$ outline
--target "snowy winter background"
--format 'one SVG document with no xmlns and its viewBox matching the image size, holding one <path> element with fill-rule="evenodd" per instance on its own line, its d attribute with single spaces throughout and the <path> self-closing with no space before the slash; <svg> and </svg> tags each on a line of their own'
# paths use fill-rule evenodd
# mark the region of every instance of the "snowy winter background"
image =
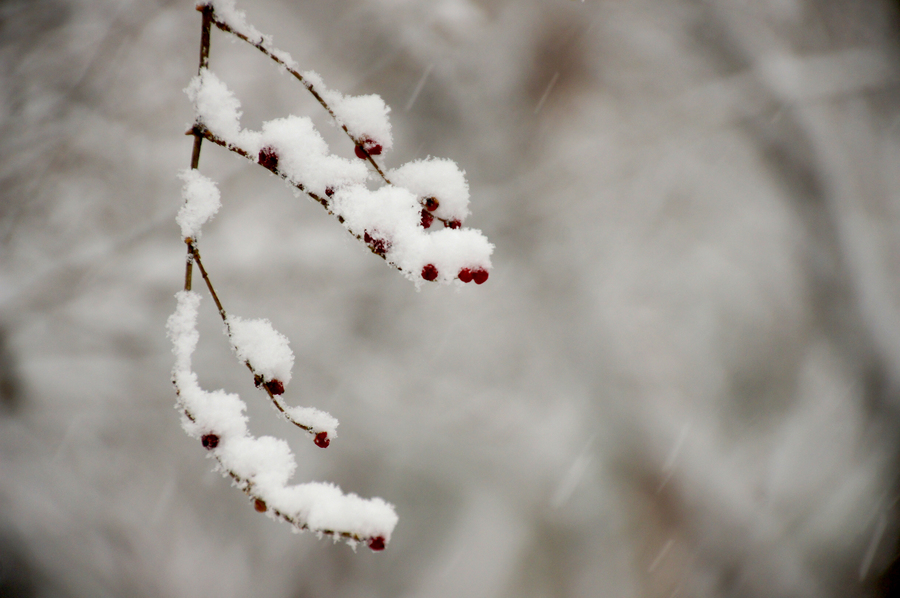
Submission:
<svg viewBox="0 0 900 598">
<path fill-rule="evenodd" d="M 482 286 L 416 288 L 352 238 L 315 203 L 292 195 L 279 180 L 220 148 L 204 144 L 200 170 L 218 182 L 224 207 L 204 230 L 201 251 L 227 308 L 245 317 L 265 317 L 290 338 L 296 361 L 286 402 L 325 409 L 340 420 L 339 436 L 326 451 L 277 416 L 233 357 L 209 299 L 201 307 L 201 343 L 193 361 L 205 387 L 239 392 L 249 406 L 252 432 L 288 438 L 300 464 L 294 481 L 331 481 L 363 496 L 380 496 L 396 505 L 400 520 L 387 551 L 378 554 L 300 534 L 257 513 L 180 427 L 170 377 L 173 357 L 164 327 L 183 277 L 184 249 L 174 218 L 181 202 L 177 172 L 189 164 L 191 106 L 182 91 L 196 71 L 200 17 L 190 1 L 6 0 L 0 4 L 0 399 L 0 596 L 313 596 L 456 597 L 885 596 L 897 591 L 886 572 L 896 553 L 900 406 L 900 26 L 895 2 L 842 0 L 609 0 L 518 2 L 503 0 L 260 0 L 244 5 L 251 23 L 345 94 L 379 93 L 392 108 L 395 147 L 383 160 L 390 167 L 429 155 L 453 158 L 467 171 L 472 193 L 470 224 L 497 245 L 490 280 Z M 353 154 L 308 93 L 254 50 L 214 30 L 210 66 L 240 97 L 248 127 L 290 113 L 311 115 L 335 151 Z"/>
</svg>

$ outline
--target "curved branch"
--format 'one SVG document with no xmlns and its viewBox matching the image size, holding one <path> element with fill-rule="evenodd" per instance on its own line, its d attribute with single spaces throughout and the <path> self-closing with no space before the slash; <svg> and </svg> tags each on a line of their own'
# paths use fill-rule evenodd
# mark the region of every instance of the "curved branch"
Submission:
<svg viewBox="0 0 900 598">
<path fill-rule="evenodd" d="M 275 166 L 270 166 L 259 161 L 246 150 L 233 144 L 229 143 L 212 133 L 201 123 L 196 123 L 185 135 L 199 135 L 208 140 L 241 156 L 256 164 L 260 165 L 281 178 L 323 206 L 330 215 L 335 215 L 330 208 L 329 200 L 310 191 L 302 184 L 291 181 L 287 175 L 282 172 Z M 433 219 L 439 221 L 446 227 L 453 228 L 459 225 L 459 223 L 429 213 Z M 373 248 L 369 247 L 374 254 L 386 259 L 384 255 Z M 348 230 L 356 238 L 365 243 L 363 237 Z M 336 216 L 339 222 L 344 223 L 343 216 Z M 424 203 L 420 200 L 420 204 L 425 209 Z M 390 265 L 396 268 L 395 264 Z"/>
<path fill-rule="evenodd" d="M 363 543 L 373 550 L 378 551 L 385 549 L 385 538 L 380 536 L 362 537 L 352 532 L 327 529 L 319 530 L 314 530 L 305 522 L 299 520 L 274 508 L 270 509 L 262 496 L 254 492 L 253 483 L 243 478 L 225 465 L 219 455 L 213 454 L 221 470 L 227 474 L 239 488 L 253 500 L 255 509 L 259 512 L 269 512 L 276 517 L 293 526 L 300 531 L 313 531 L 318 534 L 326 535 L 356 543 Z M 193 422 L 197 420 L 189 409 L 183 407 L 182 412 L 187 419 Z M 176 394 L 181 395 L 177 383 L 175 383 Z"/>
<path fill-rule="evenodd" d="M 243 361 L 254 377 L 255 385 L 265 390 L 275 408 L 291 423 L 314 436 L 316 445 L 324 448 L 328 446 L 326 440 L 328 435 L 323 432 L 318 432 L 312 427 L 303 424 L 297 421 L 289 415 L 284 404 L 272 390 L 269 384 L 263 383 L 264 377 L 257 372 L 249 361 Z M 215 303 L 221 318 L 225 326 L 227 335 L 232 336 L 231 326 L 228 320 L 227 314 L 219 299 L 214 287 L 201 259 L 200 253 L 193 240 L 187 238 L 186 243 L 193 262 L 195 262 Z M 319 433 L 326 435 L 320 439 Z"/>
</svg>

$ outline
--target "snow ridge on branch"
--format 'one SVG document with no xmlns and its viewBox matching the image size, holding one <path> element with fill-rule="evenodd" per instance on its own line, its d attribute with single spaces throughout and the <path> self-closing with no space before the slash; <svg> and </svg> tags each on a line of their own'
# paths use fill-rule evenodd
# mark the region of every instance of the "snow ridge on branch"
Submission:
<svg viewBox="0 0 900 598">
<path fill-rule="evenodd" d="M 167 322 L 167 332 L 172 341 L 176 360 L 172 378 L 178 394 L 178 406 L 183 414 L 182 426 L 189 435 L 199 440 L 217 462 L 217 469 L 232 478 L 233 482 L 253 500 L 255 509 L 294 525 L 297 530 L 307 530 L 344 539 L 354 544 L 362 541 L 374 549 L 382 549 L 389 540 L 398 519 L 393 506 L 378 498 L 366 500 L 352 494 L 344 495 L 336 485 L 319 483 L 288 485 L 297 464 L 286 442 L 270 436 L 254 437 L 247 431 L 246 405 L 238 395 L 219 390 L 210 392 L 202 389 L 191 366 L 192 355 L 199 339 L 196 323 L 201 298 L 197 292 L 181 291 L 176 296 L 178 306 Z"/>
</svg>

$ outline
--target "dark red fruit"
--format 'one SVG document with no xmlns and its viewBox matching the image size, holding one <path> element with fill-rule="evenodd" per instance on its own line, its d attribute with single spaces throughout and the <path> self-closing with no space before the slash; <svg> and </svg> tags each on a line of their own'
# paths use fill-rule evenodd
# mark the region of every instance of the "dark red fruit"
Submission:
<svg viewBox="0 0 900 598">
<path fill-rule="evenodd" d="M 329 187 L 326 187 L 325 192 L 326 196 L 331 197 L 333 196 L 334 192 L 333 188 Z"/>
<path fill-rule="evenodd" d="M 364 160 L 367 159 L 368 155 L 379 155 L 382 153 L 383 149 L 381 145 L 372 140 L 367 138 L 360 141 L 360 144 L 355 147 L 355 153 L 359 158 Z"/>
<path fill-rule="evenodd" d="M 423 279 L 430 281 L 434 281 L 438 275 L 438 271 L 436 267 L 432 264 L 426 264 L 423 268 L 421 274 Z"/>
<path fill-rule="evenodd" d="M 472 274 L 472 278 L 476 284 L 482 284 L 489 278 L 489 274 L 486 270 L 482 269 L 477 269 Z"/>
<path fill-rule="evenodd" d="M 370 246 L 373 251 L 378 254 L 383 256 L 392 244 L 386 239 L 380 238 L 370 234 L 368 231 L 364 231 L 364 240 L 366 244 Z"/>
<path fill-rule="evenodd" d="M 330 440 L 328 436 L 327 432 L 323 431 L 316 434 L 314 438 L 314 443 L 321 448 L 327 448 L 330 444 Z"/>
<path fill-rule="evenodd" d="M 220 440 L 218 436 L 214 434 L 207 434 L 202 436 L 201 440 L 203 447 L 209 450 L 215 449 L 218 445 Z"/>
<path fill-rule="evenodd" d="M 256 511 L 262 513 L 267 511 L 267 506 L 265 502 L 261 499 L 257 498 L 254 502 L 254 507 Z"/>
<path fill-rule="evenodd" d="M 425 207 L 428 211 L 432 211 L 436 210 L 439 206 L 439 202 L 436 198 L 432 197 L 427 197 L 429 198 L 425 198 L 424 203 Z"/>
<path fill-rule="evenodd" d="M 274 148 L 267 146 L 260 150 L 258 157 L 258 163 L 268 169 L 273 171 L 277 169 L 278 163 L 278 156 L 274 149 Z"/>
<path fill-rule="evenodd" d="M 452 229 L 456 229 L 460 228 L 461 224 L 462 223 L 458 220 L 452 220 L 447 223 L 447 226 Z"/>
<path fill-rule="evenodd" d="M 467 283 L 471 282 L 473 279 L 473 273 L 469 268 L 465 268 L 459 271 L 458 277 L 462 282 Z"/>
<path fill-rule="evenodd" d="M 434 218 L 427 210 L 423 209 L 421 212 L 421 225 L 426 229 L 430 228 L 433 222 Z"/>
<path fill-rule="evenodd" d="M 271 394 L 276 395 L 280 395 L 284 393 L 284 386 L 281 381 L 276 379 L 272 379 L 272 380 L 265 382 L 265 387 Z"/>
<path fill-rule="evenodd" d="M 368 546 L 371 550 L 376 551 L 381 551 L 385 549 L 385 539 L 380 536 L 368 539 Z"/>
</svg>

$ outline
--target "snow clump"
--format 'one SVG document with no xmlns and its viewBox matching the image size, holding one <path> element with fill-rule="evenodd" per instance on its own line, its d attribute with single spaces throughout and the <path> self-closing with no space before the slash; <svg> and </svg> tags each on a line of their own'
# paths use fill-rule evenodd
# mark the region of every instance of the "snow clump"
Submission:
<svg viewBox="0 0 900 598">
<path fill-rule="evenodd" d="M 220 194 L 217 186 L 214 181 L 204 176 L 194 169 L 180 171 L 179 176 L 184 182 L 182 189 L 182 195 L 184 202 L 176 217 L 176 223 L 180 226 L 183 239 L 199 239 L 201 232 L 201 227 L 217 213 L 221 206 Z"/>
</svg>

